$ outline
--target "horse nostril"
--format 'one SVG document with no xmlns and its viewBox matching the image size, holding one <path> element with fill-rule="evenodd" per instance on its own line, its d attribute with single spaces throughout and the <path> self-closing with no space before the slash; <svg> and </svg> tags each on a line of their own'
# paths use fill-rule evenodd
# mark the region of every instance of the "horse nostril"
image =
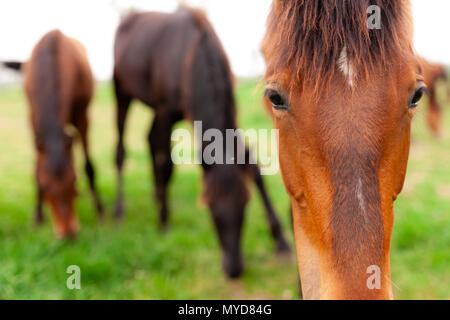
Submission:
<svg viewBox="0 0 450 320">
<path fill-rule="evenodd" d="M 74 217 L 67 221 L 56 220 L 55 222 L 54 229 L 55 236 L 60 239 L 67 239 L 72 240 L 76 238 L 79 229 L 79 225 L 78 220 Z"/>
<path fill-rule="evenodd" d="M 64 238 L 70 240 L 75 240 L 77 236 L 77 230 L 69 230 L 64 234 Z"/>
<path fill-rule="evenodd" d="M 66 229 L 54 231 L 57 238 L 61 239 L 65 239 L 72 240 L 76 238 L 78 231 L 78 229 L 76 228 L 68 228 Z"/>
<path fill-rule="evenodd" d="M 66 229 L 68 230 L 63 230 L 55 231 L 55 236 L 60 239 L 65 239 L 72 240 L 76 238 L 77 234 L 77 230 L 75 229 Z"/>
</svg>

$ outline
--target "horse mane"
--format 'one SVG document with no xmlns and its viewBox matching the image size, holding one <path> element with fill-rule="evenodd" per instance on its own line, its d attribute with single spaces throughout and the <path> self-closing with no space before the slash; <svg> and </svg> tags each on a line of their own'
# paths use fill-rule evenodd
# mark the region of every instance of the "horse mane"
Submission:
<svg viewBox="0 0 450 320">
<path fill-rule="evenodd" d="M 263 51 L 268 63 L 266 75 L 266 79 L 276 72 L 289 69 L 292 73 L 291 87 L 294 81 L 298 81 L 301 87 L 307 82 L 316 92 L 327 87 L 340 64 L 345 60 L 351 65 L 355 80 L 364 76 L 367 80 L 371 74 L 382 68 L 388 68 L 391 62 L 406 50 L 412 50 L 412 26 L 409 0 L 275 0 L 270 13 L 267 23 L 268 30 L 263 43 Z M 377 5 L 381 10 L 381 29 L 370 30 L 367 26 L 368 15 L 367 11 L 370 5 Z"/>
<path fill-rule="evenodd" d="M 48 169 L 56 176 L 61 176 L 68 160 L 64 146 L 64 133 L 63 126 L 59 118 L 60 96 L 59 58 L 58 59 L 61 38 L 64 36 L 59 30 L 53 30 L 44 36 L 36 47 L 34 54 L 30 72 L 33 80 L 32 91 L 35 102 L 34 106 L 37 117 L 37 140 L 41 142 L 43 147 L 49 158 L 49 165 Z"/>
<path fill-rule="evenodd" d="M 236 129 L 236 106 L 234 96 L 233 77 L 228 59 L 222 44 L 206 16 L 202 11 L 185 7 L 181 7 L 178 12 L 190 16 L 195 26 L 198 37 L 185 56 L 185 66 L 184 93 L 186 101 L 186 107 L 193 121 L 202 121 L 203 132 L 209 129 L 219 130 L 226 137 L 226 129 Z M 209 165 L 203 164 L 206 171 L 214 170 L 214 174 L 209 174 L 204 176 L 203 200 L 210 205 L 214 205 L 215 199 L 228 197 L 241 200 L 243 206 L 248 198 L 248 190 L 240 167 L 236 165 Z M 226 139 L 223 139 L 223 159 L 225 163 L 228 150 L 226 146 Z M 239 143 L 244 143 L 241 139 L 235 138 L 235 149 Z M 202 149 L 207 145 L 203 142 Z"/>
<path fill-rule="evenodd" d="M 202 120 L 206 129 L 209 128 L 217 128 L 225 133 L 226 129 L 236 129 L 236 110 L 233 89 L 233 77 L 228 59 L 224 49 L 212 26 L 205 15 L 201 10 L 190 8 L 182 5 L 177 12 L 190 15 L 199 34 L 198 39 L 186 56 L 185 64 L 189 72 L 185 72 L 190 78 L 186 81 L 185 92 L 187 95 L 187 106 L 190 110 L 194 120 Z"/>
</svg>

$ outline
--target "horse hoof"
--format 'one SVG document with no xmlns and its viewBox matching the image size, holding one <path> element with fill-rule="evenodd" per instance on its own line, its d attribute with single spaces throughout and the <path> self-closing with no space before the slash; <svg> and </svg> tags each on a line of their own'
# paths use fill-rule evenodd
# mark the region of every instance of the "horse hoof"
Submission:
<svg viewBox="0 0 450 320">
<path fill-rule="evenodd" d="M 229 279 L 235 279 L 240 278 L 244 271 L 244 264 L 241 257 L 239 256 L 240 257 L 235 257 L 232 259 L 228 257 L 224 257 L 223 264 L 223 269 L 226 275 Z"/>
<path fill-rule="evenodd" d="M 277 242 L 276 251 L 276 253 L 280 255 L 290 254 L 291 250 L 289 246 L 286 241 L 287 240 L 282 239 Z"/>
<path fill-rule="evenodd" d="M 96 208 L 98 216 L 100 221 L 104 221 L 105 219 L 105 214 L 104 209 L 102 204 L 97 204 L 97 207 Z"/>
<path fill-rule="evenodd" d="M 229 270 L 225 270 L 225 272 L 228 278 L 234 280 L 240 278 L 243 273 L 243 267 L 237 267 L 239 268 L 234 268 Z"/>
<path fill-rule="evenodd" d="M 162 234 L 164 234 L 168 233 L 169 229 L 169 225 L 167 224 L 161 224 L 160 226 L 160 230 Z"/>
<path fill-rule="evenodd" d="M 37 214 L 33 220 L 33 225 L 34 227 L 38 227 L 42 225 L 44 222 L 44 217 L 42 216 L 37 216 Z"/>
<path fill-rule="evenodd" d="M 114 219 L 118 222 L 122 220 L 123 218 L 123 216 L 124 208 L 122 203 L 116 203 L 114 214 Z"/>
<path fill-rule="evenodd" d="M 122 222 L 123 218 L 123 215 L 121 214 L 117 214 L 117 212 L 114 216 L 114 219 L 116 223 L 118 223 Z"/>
</svg>

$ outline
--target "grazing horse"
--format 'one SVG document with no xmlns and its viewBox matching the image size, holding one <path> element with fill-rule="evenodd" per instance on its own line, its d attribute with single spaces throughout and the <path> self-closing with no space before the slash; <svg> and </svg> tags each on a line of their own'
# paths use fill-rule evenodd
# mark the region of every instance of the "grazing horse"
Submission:
<svg viewBox="0 0 450 320">
<path fill-rule="evenodd" d="M 437 98 L 437 86 L 440 80 L 446 81 L 447 79 L 446 69 L 443 65 L 431 63 L 422 58 L 421 61 L 421 65 L 425 83 L 427 86 L 429 93 L 429 102 L 427 118 L 428 125 L 435 137 L 439 136 L 440 132 L 442 113 L 442 109 Z"/>
<path fill-rule="evenodd" d="M 35 218 L 35 223 L 41 223 L 43 219 L 42 201 L 46 200 L 51 205 L 54 230 L 57 237 L 72 237 L 76 235 L 78 228 L 78 221 L 74 206 L 74 201 L 76 197 L 76 177 L 72 157 L 72 138 L 68 133 L 71 126 L 76 128 L 81 139 L 86 160 L 85 167 L 94 201 L 99 215 L 103 215 L 103 208 L 95 186 L 95 175 L 93 166 L 89 156 L 87 135 L 88 131 L 87 109 L 93 94 L 94 85 L 93 78 L 84 48 L 78 41 L 67 37 L 57 29 L 46 34 L 38 43 L 33 50 L 31 58 L 27 63 L 7 62 L 3 64 L 7 67 L 23 71 L 25 75 L 24 84 L 31 112 L 31 119 L 37 156 L 36 172 L 37 194 L 37 202 Z"/>
<path fill-rule="evenodd" d="M 303 296 L 307 299 L 384 299 L 393 298 L 390 276 L 390 243 L 394 217 L 393 204 L 403 187 L 409 153 L 411 120 L 420 99 L 426 89 L 417 58 L 412 48 L 412 21 L 409 1 L 373 0 L 274 0 L 262 48 L 267 63 L 265 95 L 267 104 L 271 105 L 275 125 L 279 130 L 279 157 L 283 179 L 292 204 L 297 253 Z M 369 22 L 373 10 L 378 13 L 381 28 L 372 28 Z"/>
<path fill-rule="evenodd" d="M 132 99 L 136 98 L 154 109 L 155 114 L 153 124 L 148 136 L 148 141 L 153 162 L 154 175 L 160 220 L 163 229 L 167 226 L 168 218 L 167 189 L 173 167 L 171 156 L 171 132 L 175 123 L 183 119 L 202 122 L 203 130 L 213 129 L 218 130 L 225 136 L 226 129 L 236 129 L 236 112 L 230 67 L 222 46 L 206 17 L 199 11 L 183 7 L 171 14 L 151 12 L 147 13 L 134 13 L 124 18 L 117 31 L 115 45 L 115 57 L 114 80 L 117 103 L 117 122 L 119 135 L 116 159 L 118 174 L 118 182 L 115 218 L 121 218 L 123 213 L 122 174 L 125 152 L 123 137 L 126 119 Z M 243 270 L 240 242 L 245 207 L 248 201 L 248 192 L 245 181 L 246 175 L 254 180 L 263 198 L 272 234 L 277 244 L 277 250 L 282 252 L 288 250 L 279 222 L 269 200 L 257 165 L 219 164 L 220 163 L 207 164 L 203 161 L 204 198 L 211 211 L 223 253 L 223 267 L 228 277 L 238 277 Z M 207 146 L 204 142 L 200 143 L 202 150 Z M 234 144 L 244 143 L 239 140 Z"/>
</svg>

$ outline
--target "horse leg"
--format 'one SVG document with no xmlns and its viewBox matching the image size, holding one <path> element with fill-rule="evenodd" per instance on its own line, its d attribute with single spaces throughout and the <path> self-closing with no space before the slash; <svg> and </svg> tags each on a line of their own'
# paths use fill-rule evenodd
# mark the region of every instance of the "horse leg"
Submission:
<svg viewBox="0 0 450 320">
<path fill-rule="evenodd" d="M 125 123 L 131 101 L 131 97 L 124 93 L 120 86 L 118 79 L 114 77 L 115 90 L 115 94 L 117 103 L 117 113 L 116 117 L 118 133 L 118 142 L 116 152 L 116 165 L 118 181 L 117 186 L 115 208 L 115 216 L 116 220 L 120 220 L 123 216 L 124 209 L 123 198 L 123 167 L 125 155 L 124 138 Z"/>
<path fill-rule="evenodd" d="M 39 226 L 37 225 L 41 225 L 44 221 L 43 208 L 43 191 L 38 182 L 37 183 L 37 192 L 35 213 L 34 220 L 34 225 Z"/>
<path fill-rule="evenodd" d="M 75 124 L 81 137 L 81 140 L 85 157 L 85 171 L 88 178 L 90 190 L 99 217 L 103 219 L 104 213 L 103 206 L 99 196 L 98 190 L 96 186 L 95 179 L 95 170 L 90 157 L 88 141 L 88 119 L 86 113 L 86 109 L 84 109 L 84 114 L 80 115 Z"/>
<path fill-rule="evenodd" d="M 261 196 L 265 207 L 266 215 L 270 228 L 272 236 L 276 243 L 276 249 L 278 253 L 285 253 L 290 251 L 289 246 L 283 234 L 281 224 L 277 216 L 270 200 L 267 193 L 259 168 L 256 164 L 251 164 L 247 161 L 253 181 L 256 185 Z"/>
<path fill-rule="evenodd" d="M 171 135 L 172 127 L 178 119 L 169 113 L 156 113 L 152 126 L 148 136 L 148 142 L 150 151 L 153 161 L 152 160 L 154 175 L 156 196 L 159 206 L 160 225 L 163 231 L 167 229 L 169 214 L 167 200 L 167 189 L 173 170 L 173 163 L 171 157 Z"/>
</svg>

